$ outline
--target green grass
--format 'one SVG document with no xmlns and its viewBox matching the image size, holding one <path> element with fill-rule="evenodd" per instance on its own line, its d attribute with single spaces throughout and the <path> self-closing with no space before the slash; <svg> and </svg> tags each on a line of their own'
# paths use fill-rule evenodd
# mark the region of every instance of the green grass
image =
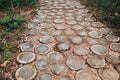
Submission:
<svg viewBox="0 0 120 80">
<path fill-rule="evenodd" d="M 4 61 L 9 60 L 11 60 L 12 55 L 11 54 L 8 50 L 4 50 L 3 53 L 3 59 Z"/>
<path fill-rule="evenodd" d="M 20 28 L 22 29 L 23 27 L 22 25 L 25 21 L 26 23 L 26 20 L 22 20 L 22 18 L 20 17 L 15 17 L 15 18 L 11 15 L 8 16 L 0 20 L 0 25 L 5 27 L 5 29 L 10 30 L 12 30 Z"/>
<path fill-rule="evenodd" d="M 90 7 L 91 10 L 95 10 L 97 17 L 99 20 L 106 23 L 107 21 L 107 26 L 111 28 L 114 32 L 116 35 L 120 36 L 120 0 L 80 0 L 82 4 L 86 5 L 86 6 Z"/>
</svg>

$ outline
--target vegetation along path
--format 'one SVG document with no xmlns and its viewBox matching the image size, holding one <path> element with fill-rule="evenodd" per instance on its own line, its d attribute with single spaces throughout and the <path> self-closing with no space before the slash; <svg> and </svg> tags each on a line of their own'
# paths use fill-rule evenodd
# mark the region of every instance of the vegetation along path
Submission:
<svg viewBox="0 0 120 80">
<path fill-rule="evenodd" d="M 33 19 L 33 21 L 28 24 L 28 29 L 30 29 L 26 31 L 26 36 L 25 43 L 24 43 L 20 45 L 21 51 L 17 57 L 17 61 L 19 62 L 19 68 L 17 69 L 15 74 L 16 80 L 120 80 L 120 42 L 119 44 L 120 38 L 112 34 L 112 31 L 103 24 L 95 19 L 93 16 L 85 6 L 80 4 L 80 2 L 75 0 L 42 0 L 40 6 L 41 4 L 41 6 L 38 11 L 38 15 Z"/>
</svg>

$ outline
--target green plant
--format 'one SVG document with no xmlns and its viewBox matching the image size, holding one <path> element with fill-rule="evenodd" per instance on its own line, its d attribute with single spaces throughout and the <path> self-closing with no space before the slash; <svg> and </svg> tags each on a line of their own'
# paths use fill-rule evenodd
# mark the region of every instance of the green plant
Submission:
<svg viewBox="0 0 120 80">
<path fill-rule="evenodd" d="M 0 20 L 0 25 L 5 27 L 5 28 L 9 30 L 13 30 L 18 28 L 23 29 L 22 23 L 25 23 L 26 21 L 27 20 L 22 20 L 22 18 L 20 17 L 15 17 L 14 19 L 13 15 L 10 15 Z"/>
<path fill-rule="evenodd" d="M 16 40 L 20 41 L 22 36 L 19 32 L 16 32 L 15 37 Z"/>
<path fill-rule="evenodd" d="M 2 32 L 4 33 L 0 34 L 0 39 L 4 38 L 7 34 L 6 32 Z"/>
<path fill-rule="evenodd" d="M 12 57 L 12 55 L 8 50 L 4 50 L 2 54 L 1 53 L 0 63 L 5 63 L 3 62 L 7 60 L 8 61 L 10 61 Z"/>
<path fill-rule="evenodd" d="M 6 60 L 10 60 L 12 56 L 10 52 L 8 50 L 4 50 L 3 55 L 3 60 L 5 61 Z"/>
</svg>

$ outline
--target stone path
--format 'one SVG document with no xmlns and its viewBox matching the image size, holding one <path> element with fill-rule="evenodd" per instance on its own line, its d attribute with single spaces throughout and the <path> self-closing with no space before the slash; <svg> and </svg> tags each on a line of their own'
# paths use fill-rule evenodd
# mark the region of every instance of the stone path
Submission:
<svg viewBox="0 0 120 80">
<path fill-rule="evenodd" d="M 120 38 L 116 36 L 113 35 L 111 29 L 105 27 L 105 25 L 95 19 L 93 16 L 85 6 L 80 4 L 80 2 L 75 0 L 41 0 L 41 4 L 39 5 L 42 5 L 38 11 L 38 14 L 28 26 L 29 30 L 26 33 L 26 37 L 25 43 L 20 45 L 21 51 L 17 57 L 17 61 L 18 61 L 20 67 L 17 70 L 15 75 L 16 79 L 17 80 L 120 80 Z"/>
</svg>

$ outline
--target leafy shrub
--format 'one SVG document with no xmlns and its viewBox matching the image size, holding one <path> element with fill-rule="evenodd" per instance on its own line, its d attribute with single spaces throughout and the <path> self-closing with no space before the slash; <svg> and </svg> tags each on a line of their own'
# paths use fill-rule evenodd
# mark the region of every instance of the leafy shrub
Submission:
<svg viewBox="0 0 120 80">
<path fill-rule="evenodd" d="M 95 10 L 97 14 L 98 19 L 99 19 L 104 22 L 107 22 L 109 27 L 112 28 L 116 35 L 120 36 L 120 0 L 80 0 L 81 2 L 87 6 L 91 7 L 91 9 Z"/>
</svg>

